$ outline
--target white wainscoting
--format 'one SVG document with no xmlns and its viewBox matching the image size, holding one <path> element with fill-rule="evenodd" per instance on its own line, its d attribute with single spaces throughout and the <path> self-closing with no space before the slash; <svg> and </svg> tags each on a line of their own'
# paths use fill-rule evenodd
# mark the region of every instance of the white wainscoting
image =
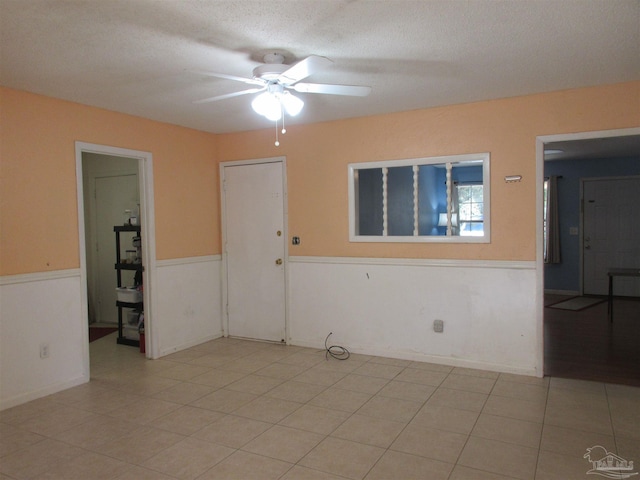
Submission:
<svg viewBox="0 0 640 480">
<path fill-rule="evenodd" d="M 84 368 L 88 363 L 88 335 L 85 315 L 81 311 L 81 279 L 79 269 L 0 277 L 0 410 L 26 402 L 89 381 L 89 372 Z M 49 354 L 48 358 L 40 358 L 40 347 L 47 343 Z"/>
<path fill-rule="evenodd" d="M 48 395 L 89 381 L 89 349 L 86 313 L 82 312 L 82 296 L 83 288 L 79 269 L 0 277 L 0 410 Z M 157 358 L 222 336 L 221 291 L 220 276 L 221 256 L 204 256 L 156 262 L 156 284 L 152 292 L 154 304 L 151 330 L 156 336 Z M 40 346 L 44 343 L 49 345 L 49 358 L 40 359 Z"/>
<path fill-rule="evenodd" d="M 331 343 L 346 346 L 351 352 L 529 375 L 542 376 L 540 369 L 542 352 L 536 315 L 536 262 L 381 259 L 302 257 L 289 257 L 289 343 L 296 345 L 323 348 L 326 336 L 332 331 Z M 444 320 L 444 332 L 435 334 L 432 323 L 437 319 Z"/>
<path fill-rule="evenodd" d="M 221 279 L 221 255 L 206 256 L 157 261 L 156 278 L 156 285 L 154 289 L 154 308 L 152 321 L 153 329 L 156 335 L 158 358 L 222 336 Z"/>
</svg>

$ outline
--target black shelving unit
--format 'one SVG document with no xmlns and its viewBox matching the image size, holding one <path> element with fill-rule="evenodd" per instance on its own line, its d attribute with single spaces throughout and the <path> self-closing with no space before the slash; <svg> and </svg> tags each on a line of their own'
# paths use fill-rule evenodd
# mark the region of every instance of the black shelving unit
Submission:
<svg viewBox="0 0 640 480">
<path fill-rule="evenodd" d="M 140 272 L 140 278 L 142 278 L 143 266 L 141 263 L 122 263 L 120 234 L 123 232 L 135 232 L 140 237 L 141 225 L 123 225 L 114 227 L 116 242 L 116 262 L 115 267 L 117 274 L 117 288 L 123 287 L 122 282 L 122 271 L 125 270 Z M 144 307 L 143 302 L 130 302 L 116 301 L 116 306 L 118 310 L 118 332 L 117 343 L 132 346 L 139 347 L 139 340 L 131 339 L 124 336 L 123 329 L 123 309 L 132 309 L 138 312 L 142 313 Z"/>
</svg>

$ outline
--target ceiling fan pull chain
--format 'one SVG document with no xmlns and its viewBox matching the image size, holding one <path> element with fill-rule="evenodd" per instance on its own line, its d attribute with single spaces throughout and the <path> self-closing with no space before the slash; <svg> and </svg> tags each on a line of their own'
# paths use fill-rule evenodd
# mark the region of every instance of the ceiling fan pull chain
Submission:
<svg viewBox="0 0 640 480">
<path fill-rule="evenodd" d="M 280 145 L 280 143 L 278 139 L 278 122 L 279 121 L 275 120 L 275 128 L 276 138 L 275 145 L 276 147 Z"/>
<path fill-rule="evenodd" d="M 285 117 L 284 110 L 281 103 L 280 107 L 281 109 L 282 127 L 281 133 L 284 135 L 286 133 L 285 122 Z"/>
</svg>

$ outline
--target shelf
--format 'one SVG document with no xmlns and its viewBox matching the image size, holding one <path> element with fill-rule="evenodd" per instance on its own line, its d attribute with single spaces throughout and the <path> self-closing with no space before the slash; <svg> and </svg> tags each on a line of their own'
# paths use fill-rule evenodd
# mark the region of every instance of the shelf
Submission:
<svg viewBox="0 0 640 480">
<path fill-rule="evenodd" d="M 116 305 L 117 307 L 138 309 L 142 310 L 143 306 L 143 302 L 128 302 L 116 301 Z"/>
<path fill-rule="evenodd" d="M 117 275 L 117 288 L 121 289 L 123 284 L 122 281 L 122 271 L 136 271 L 134 279 L 137 285 L 142 283 L 142 273 L 144 270 L 142 263 L 123 263 L 121 255 L 121 241 L 120 236 L 122 232 L 133 232 L 140 235 L 141 229 L 141 225 L 117 225 L 113 227 L 115 233 L 116 247 L 116 260 L 115 267 Z M 137 302 L 128 302 L 116 300 L 115 304 L 118 310 L 118 334 L 117 343 L 124 345 L 138 347 L 140 346 L 140 340 L 129 338 L 124 335 L 126 327 L 123 323 L 123 309 L 131 309 L 141 313 L 145 310 L 143 301 Z M 141 298 L 136 295 L 134 296 L 125 296 L 121 298 Z"/>
<path fill-rule="evenodd" d="M 129 338 L 124 337 L 121 337 L 117 338 L 117 343 L 120 344 L 131 346 L 139 347 L 141 345 L 140 344 L 139 340 L 127 339 Z"/>
<path fill-rule="evenodd" d="M 141 225 L 124 225 L 120 226 L 114 226 L 114 232 L 140 232 L 141 230 Z"/>
<path fill-rule="evenodd" d="M 116 269 L 123 270 L 143 271 L 144 269 L 142 264 L 140 263 L 129 264 L 127 263 L 116 263 L 115 266 Z"/>
</svg>

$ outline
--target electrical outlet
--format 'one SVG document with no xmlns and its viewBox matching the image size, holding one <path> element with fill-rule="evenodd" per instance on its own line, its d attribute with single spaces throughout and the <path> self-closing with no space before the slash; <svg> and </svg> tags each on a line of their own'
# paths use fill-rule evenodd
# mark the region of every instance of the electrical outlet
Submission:
<svg viewBox="0 0 640 480">
<path fill-rule="evenodd" d="M 41 343 L 40 346 L 40 358 L 43 359 L 48 358 L 49 356 L 49 344 L 47 343 Z"/>
<path fill-rule="evenodd" d="M 443 332 L 444 324 L 443 320 L 437 320 L 434 320 L 433 326 L 434 332 L 438 333 L 442 333 Z"/>
</svg>

